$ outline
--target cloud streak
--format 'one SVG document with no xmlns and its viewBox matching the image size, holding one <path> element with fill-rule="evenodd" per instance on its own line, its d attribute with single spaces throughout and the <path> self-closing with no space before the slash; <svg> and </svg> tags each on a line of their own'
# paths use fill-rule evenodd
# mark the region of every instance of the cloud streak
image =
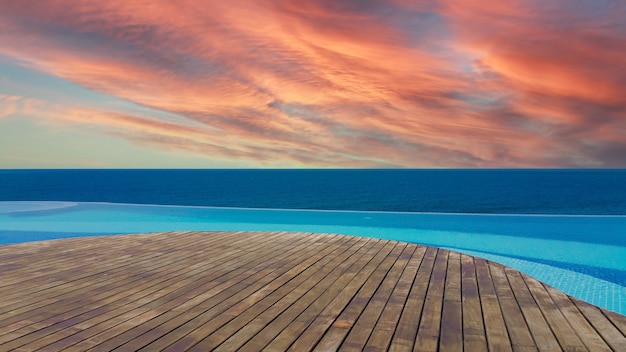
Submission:
<svg viewBox="0 0 626 352">
<path fill-rule="evenodd" d="M 626 41 L 626 5 L 618 1 L 577 2 L 563 1 L 459 1 L 379 1 L 277 0 L 261 2 L 242 1 L 153 1 L 148 4 L 122 1 L 93 2 L 57 1 L 0 1 L 0 51 L 14 63 L 68 80 L 74 83 L 176 117 L 170 120 L 113 107 L 108 109 L 62 106 L 62 112 L 30 111 L 32 116 L 90 127 L 146 146 L 202 155 L 215 160 L 240 160 L 259 166 L 386 167 L 626 167 L 626 52 L 620 49 Z M 16 112 L 17 106 L 6 103 L 0 111 L 2 117 Z M 0 91 L 0 99 L 11 102 L 11 91 Z"/>
</svg>

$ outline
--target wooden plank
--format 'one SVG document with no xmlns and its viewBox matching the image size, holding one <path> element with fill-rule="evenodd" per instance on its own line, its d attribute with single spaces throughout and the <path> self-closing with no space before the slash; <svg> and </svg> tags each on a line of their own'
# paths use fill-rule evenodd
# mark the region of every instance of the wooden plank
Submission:
<svg viewBox="0 0 626 352">
<path fill-rule="evenodd" d="M 311 284 L 310 275 L 299 275 L 285 283 L 269 295 L 264 299 L 256 303 L 249 309 L 237 315 L 237 310 L 231 313 L 235 314 L 234 319 L 214 333 L 208 336 L 205 340 L 193 348 L 200 350 L 205 349 L 205 350 L 213 348 L 217 346 L 258 316 L 277 303 L 283 304 L 287 301 L 282 300 L 296 288 L 308 281 L 309 286 Z M 342 277 L 342 279 L 351 277 L 351 268 L 356 267 L 361 267 L 363 263 L 372 258 L 366 254 L 371 251 L 376 252 L 380 251 L 384 245 L 383 241 L 371 240 L 360 242 L 359 246 L 367 244 L 366 248 L 360 247 L 357 253 L 352 255 L 357 260 Z M 314 270 L 321 270 L 325 267 L 318 266 Z M 310 274 L 314 274 L 313 269 Z M 213 335 L 221 336 L 218 338 Z M 272 319 L 268 315 L 268 319 Z"/>
<path fill-rule="evenodd" d="M 175 327 L 178 333 L 187 329 L 194 329 L 201 321 L 197 318 L 208 312 L 219 313 L 222 307 L 226 307 L 255 289 L 254 283 L 271 281 L 274 275 L 278 275 L 282 272 L 271 266 L 267 259 L 268 255 L 279 261 L 284 258 L 290 258 L 295 261 L 300 259 L 299 250 L 306 248 L 306 243 L 292 247 L 288 242 L 280 241 L 282 249 L 276 252 L 275 247 L 268 251 L 264 244 L 257 243 L 256 249 L 250 251 L 247 257 L 250 258 L 247 264 L 230 270 L 221 280 L 215 280 L 209 277 L 208 281 L 216 284 L 205 290 L 195 291 L 178 297 L 168 302 L 166 306 L 155 307 L 151 310 L 160 318 L 146 322 L 140 321 L 138 325 L 133 321 L 109 330 L 104 334 L 90 342 L 108 348 L 116 347 L 127 340 L 132 340 L 147 330 L 153 331 L 155 326 L 159 326 L 166 322 Z M 160 342 L 152 343 L 157 345 L 166 340 L 162 337 Z M 166 316 L 160 316 L 159 312 L 166 312 Z M 185 336 L 181 333 L 175 340 Z M 77 346 L 83 349 L 84 343 Z M 272 254 L 277 252 L 281 254 L 276 256 Z M 124 337 L 117 337 L 122 333 Z M 167 333 L 172 335 L 171 331 Z"/>
<path fill-rule="evenodd" d="M 555 336 L 559 342 L 562 349 L 568 351 L 585 351 L 586 347 L 572 328 L 550 296 L 543 285 L 536 280 L 526 275 L 521 275 L 533 297 Z"/>
<path fill-rule="evenodd" d="M 2 307 L 9 303 L 9 298 L 14 295 L 19 296 L 23 292 L 34 294 L 57 283 L 65 283 L 68 277 L 80 278 L 83 273 L 78 269 L 95 265 L 101 270 L 106 269 L 111 265 L 119 266 L 127 262 L 137 260 L 137 256 L 153 254 L 159 254 L 166 242 L 174 241 L 182 235 L 184 239 L 185 232 L 164 233 L 160 236 L 144 235 L 125 235 L 115 236 L 116 242 L 105 244 L 112 241 L 107 237 L 90 237 L 87 243 L 79 245 L 76 239 L 72 239 L 60 241 L 44 241 L 45 245 L 37 246 L 43 251 L 36 254 L 37 261 L 33 262 L 26 257 L 22 263 L 12 263 L 21 269 L 13 276 L 17 281 L 10 281 L 11 275 L 3 275 L 3 283 L 11 285 L 10 292 L 3 292 L 1 287 L 0 292 L 7 298 L 0 303 Z M 155 237 L 167 240 L 154 240 L 156 251 L 145 251 L 133 253 L 132 246 L 128 246 L 127 243 L 148 243 Z M 106 260 L 106 255 L 98 251 L 92 250 L 99 248 L 98 244 L 102 242 L 107 246 L 109 251 L 114 250 L 119 253 L 125 252 L 125 255 L 117 255 L 117 260 L 114 262 Z M 76 245 L 68 245 L 67 241 Z M 3 256 L 2 261 L 6 260 Z"/>
<path fill-rule="evenodd" d="M 264 349 L 269 351 L 276 350 L 311 350 L 313 346 L 321 336 L 319 333 L 320 329 L 324 330 L 323 325 L 327 328 L 332 322 L 328 322 L 330 317 L 337 317 L 340 312 L 348 303 L 350 299 L 356 294 L 357 290 L 363 283 L 367 273 L 371 273 L 372 269 L 367 269 L 367 266 L 373 267 L 372 263 L 379 263 L 381 259 L 377 259 L 377 255 L 385 248 L 382 242 L 380 246 L 372 247 L 371 249 L 363 248 L 362 253 L 357 262 L 351 265 L 339 279 L 300 314 L 293 322 L 280 332 Z M 310 337 L 312 331 L 316 331 L 313 341 L 301 338 L 306 329 Z M 303 343 L 313 343 L 305 348 Z M 316 327 L 316 329 L 308 330 L 310 326 Z M 299 343 L 294 344 L 294 340 L 299 340 Z M 326 322 L 322 322 L 325 318 Z"/>
<path fill-rule="evenodd" d="M 63 250 L 61 256 L 66 258 L 48 266 L 47 270 L 43 272 L 36 270 L 37 276 L 32 276 L 30 272 L 25 272 L 24 276 L 29 278 L 29 282 L 20 282 L 18 286 L 23 290 L 14 290 L 14 292 L 4 294 L 5 298 L 2 303 L 1 312 L 12 311 L 21 306 L 11 305 L 16 302 L 21 303 L 25 293 L 40 299 L 45 297 L 42 293 L 50 287 L 54 293 L 62 290 L 58 290 L 58 285 L 66 284 L 69 278 L 78 284 L 82 280 L 89 279 L 84 273 L 95 274 L 90 270 L 96 265 L 100 265 L 101 272 L 105 272 L 113 266 L 122 266 L 125 262 L 139 259 L 128 256 L 118 256 L 119 260 L 117 263 L 108 263 L 97 259 L 103 259 L 98 255 L 83 253 L 73 253 L 77 255 L 71 257 Z M 54 272 L 49 272 L 53 267 L 57 267 L 61 269 Z M 52 252 L 57 252 L 56 248 L 50 248 Z M 86 256 L 90 260 L 85 260 Z"/>
<path fill-rule="evenodd" d="M 584 317 L 573 302 L 571 298 L 559 290 L 546 286 L 547 291 L 565 318 L 580 338 L 589 351 L 611 351 L 611 349 L 588 321 Z"/>
<path fill-rule="evenodd" d="M 163 325 L 173 322 L 185 320 L 183 313 L 179 308 L 182 304 L 186 304 L 191 313 L 195 309 L 192 303 L 199 303 L 198 297 L 209 292 L 215 292 L 217 286 L 226 287 L 228 280 L 237 278 L 241 273 L 246 272 L 246 267 L 250 265 L 257 265 L 265 261 L 263 256 L 271 253 L 277 247 L 266 248 L 260 247 L 256 244 L 240 255 L 233 259 L 237 262 L 240 268 L 231 267 L 226 269 L 225 274 L 219 277 L 205 277 L 207 273 L 199 273 L 195 279 L 196 283 L 206 280 L 206 284 L 190 291 L 180 292 L 170 298 L 164 295 L 162 305 L 155 308 L 167 312 L 153 319 L 131 328 L 107 341 L 102 345 L 110 347 L 126 343 L 134 345 L 132 349 L 136 349 L 160 337 L 170 330 Z M 291 257 L 297 257 L 297 250 L 305 247 L 309 245 L 309 241 L 305 241 L 297 240 L 292 243 L 293 245 Z M 258 256 L 250 256 L 245 254 L 253 250 Z M 245 276 L 239 278 L 239 282 L 246 278 Z M 282 250 L 283 243 L 278 249 Z M 288 255 L 289 251 L 283 254 Z M 244 262 L 248 259 L 248 263 Z"/>
<path fill-rule="evenodd" d="M 483 321 L 485 325 L 485 329 L 488 346 L 490 351 L 511 351 L 513 350 L 499 301 L 496 292 L 492 278 L 490 268 L 493 264 L 488 264 L 486 260 L 479 258 L 475 258 L 474 262 L 475 266 L 478 286 L 480 294 L 480 299 L 483 315 Z"/>
<path fill-rule="evenodd" d="M 485 336 L 485 329 L 484 325 L 476 275 L 476 271 L 473 257 L 461 254 L 461 283 L 462 295 L 463 339 L 464 349 L 468 351 L 482 351 L 487 350 L 487 342 Z"/>
<path fill-rule="evenodd" d="M 131 318 L 132 317 L 126 308 L 127 304 L 117 304 L 113 301 L 112 305 L 112 310 L 106 310 L 105 312 L 99 311 L 103 314 L 94 316 L 93 319 L 85 321 L 80 321 L 75 325 L 81 329 L 80 335 L 84 335 L 91 331 L 103 328 L 103 325 L 110 324 L 116 324 L 123 320 L 124 316 Z M 133 290 L 138 289 L 142 297 L 151 297 L 147 302 L 145 299 L 139 299 L 135 305 L 146 309 L 149 307 L 148 303 L 156 297 L 153 295 L 144 295 L 145 292 L 141 290 L 141 287 L 132 287 Z M 100 321 L 107 316 L 109 317 L 114 317 L 113 319 L 94 325 L 93 321 Z M 160 294 L 164 294 L 165 290 L 161 289 L 157 291 Z M 130 310 L 132 311 L 137 311 L 137 316 L 141 311 L 140 309 Z M 193 278 L 189 278 L 188 283 L 193 283 Z M 117 316 L 116 312 L 125 313 Z M 76 336 L 72 336 L 71 340 L 75 340 Z M 122 301 L 129 301 L 125 298 L 122 298 Z M 173 286 L 167 288 L 171 289 Z"/>
<path fill-rule="evenodd" d="M 389 350 L 402 313 L 409 297 L 409 294 L 424 254 L 425 248 L 421 246 L 413 245 L 407 248 L 410 250 L 407 264 L 393 291 L 386 304 L 378 322 L 371 335 L 369 340 L 365 346 L 365 350 Z"/>
<path fill-rule="evenodd" d="M 93 320 L 101 320 L 108 315 L 111 316 L 115 316 L 112 314 L 106 314 L 108 313 L 112 313 L 116 311 L 122 311 L 129 315 L 124 309 L 124 305 L 120 308 L 116 308 L 120 305 L 113 302 L 113 311 L 108 311 L 104 312 L 101 310 L 97 310 L 94 312 L 99 315 L 96 315 Z M 89 328 L 90 325 L 85 325 L 86 322 L 79 321 L 76 326 L 81 328 L 80 334 L 85 334 L 92 329 Z M 143 286 L 130 286 L 133 288 L 126 290 L 134 290 L 141 294 L 145 297 L 145 293 Z M 145 301 L 139 300 L 137 305 L 144 307 L 144 309 L 149 306 L 144 303 L 148 303 L 150 301 Z M 116 317 L 115 319 L 105 322 L 109 324 L 114 323 L 120 319 L 120 317 Z M 232 262 L 238 262 L 240 257 L 236 256 L 236 258 L 233 258 Z M 96 329 L 102 329 L 102 324 L 96 325 Z M 158 293 L 162 294 L 167 291 L 159 289 Z M 192 278 L 187 283 L 192 283 L 196 280 Z M 121 299 L 128 302 L 128 295 L 127 297 Z M 67 333 L 67 331 L 63 329 L 62 333 Z M 169 289 L 176 287 L 174 286 L 170 286 Z M 219 264 L 216 268 L 220 268 Z M 129 295 L 133 292 L 129 292 L 128 291 Z M 33 336 L 33 333 L 28 336 Z M 98 314 L 99 313 L 106 313 L 104 314 Z M 231 269 L 225 269 L 228 271 Z M 197 243 L 197 239 L 195 242 Z M 197 269 L 200 270 L 201 268 Z M 132 317 L 132 315 L 129 316 Z"/>
<path fill-rule="evenodd" d="M 348 350 L 381 351 L 388 350 L 507 351 L 566 350 L 617 351 L 626 350 L 626 317 L 591 306 L 509 268 L 477 258 L 434 248 L 392 241 L 324 234 L 291 233 L 174 232 L 170 233 L 69 239 L 0 247 L 0 294 L 7 299 L 0 300 L 0 351 L 61 350 L 231 350 Z"/>
<path fill-rule="evenodd" d="M 404 302 L 390 302 L 391 296 L 402 274 L 412 255 L 415 250 L 415 246 L 407 246 L 400 255 L 387 273 L 383 280 L 370 299 L 367 305 L 342 343 L 342 349 L 369 350 L 377 350 L 386 349 L 387 343 L 387 336 L 390 340 L 395 329 L 396 321 L 399 316 L 391 316 L 381 317 L 383 312 L 387 305 L 398 304 L 404 305 Z M 392 306 L 391 310 L 396 310 Z"/>
<path fill-rule="evenodd" d="M 159 345 L 161 349 L 175 341 L 179 338 L 172 339 L 173 336 L 181 335 L 180 337 L 186 336 L 184 332 L 193 330 L 195 326 L 202 323 L 201 316 L 208 316 L 213 312 L 219 312 L 220 307 L 223 307 L 231 301 L 221 302 L 215 302 L 215 306 L 207 306 L 207 303 L 202 302 L 203 297 L 210 298 L 202 295 L 202 291 L 200 295 L 188 296 L 192 301 L 192 307 L 196 304 L 200 304 L 209 310 L 201 311 L 194 309 L 190 309 L 190 305 L 186 302 L 173 309 L 182 314 L 152 329 L 149 334 L 145 334 L 128 342 L 137 346 L 153 341 L 151 346 Z M 305 243 L 303 248 L 296 246 L 290 249 L 294 252 L 290 257 L 294 259 L 301 257 L 299 251 L 309 247 L 315 247 L 315 245 Z M 238 292 L 239 296 L 233 298 L 241 297 L 241 294 L 250 291 L 256 287 L 249 284 L 258 284 L 258 282 L 247 282 L 243 279 L 242 283 L 244 288 L 243 292 Z M 274 275 L 283 272 L 275 267 L 266 267 L 262 270 L 274 271 Z M 276 263 L 288 264 L 285 260 L 280 260 Z M 258 260 L 267 262 L 266 258 L 262 256 Z M 225 286 L 228 282 L 223 282 L 221 283 Z M 171 332 L 177 329 L 176 334 Z M 261 269 L 261 267 L 256 268 Z"/>
<path fill-rule="evenodd" d="M 107 282 L 111 277 L 115 278 L 116 274 L 120 272 L 116 269 L 107 271 L 105 276 L 103 277 L 107 279 L 102 281 L 102 277 L 97 275 L 90 275 L 92 281 L 96 281 L 98 282 L 103 281 Z M 62 287 L 61 291 L 65 294 L 69 295 L 72 293 L 76 293 L 81 291 L 75 290 L 68 290 Z M 140 278 L 144 276 L 144 273 L 139 274 L 136 272 L 132 273 L 129 273 L 129 276 L 136 278 Z M 157 263 L 161 262 L 161 260 L 156 261 L 152 259 L 152 262 Z M 128 267 L 124 267 L 123 270 L 128 271 Z M 69 278 L 66 280 L 71 281 L 72 278 Z M 180 254 L 184 256 L 186 254 L 182 253 Z M 107 290 L 111 289 L 107 286 Z M 180 261 L 180 258 L 176 259 Z M 146 268 L 143 265 L 142 268 Z M 62 296 L 58 296 L 59 298 Z"/>
<path fill-rule="evenodd" d="M 611 321 L 622 334 L 626 334 L 626 320 L 624 316 L 614 312 L 604 310 L 606 311 L 603 311 L 604 315 Z"/>
<path fill-rule="evenodd" d="M 371 297 L 382 281 L 387 272 L 394 262 L 396 257 L 402 252 L 405 246 L 394 242 L 389 242 L 393 244 L 393 248 L 366 280 L 360 289 L 336 320 L 327 331 L 316 346 L 314 350 L 323 351 L 336 350 L 340 348 L 344 340 L 365 308 Z"/>
<path fill-rule="evenodd" d="M 331 263 L 343 262 L 347 265 L 353 260 L 357 260 L 360 255 L 356 254 L 368 241 L 352 239 L 348 242 L 345 237 L 342 250 L 326 254 L 318 252 L 308 260 L 298 270 L 304 274 L 293 280 L 294 272 L 288 272 L 270 284 L 267 295 L 262 297 L 251 297 L 232 307 L 215 318 L 208 321 L 188 336 L 200 342 L 192 348 L 198 350 L 210 350 L 230 344 L 236 345 L 237 348 L 266 326 L 256 323 L 260 321 L 271 321 L 291 306 L 306 293 L 318 284 L 328 273 L 329 265 L 335 266 Z M 179 350 L 186 347 L 185 342 L 181 341 L 170 346 L 168 350 Z"/>
<path fill-rule="evenodd" d="M 423 257 L 420 262 L 418 271 L 410 291 L 408 299 L 403 310 L 397 327 L 392 338 L 390 349 L 392 351 L 412 350 L 414 345 L 418 329 L 427 292 L 428 284 L 430 280 L 435 260 L 438 250 L 432 247 L 429 247 L 421 252 Z"/>
<path fill-rule="evenodd" d="M 515 295 L 516 299 L 528 326 L 537 347 L 543 351 L 560 351 L 561 348 L 548 323 L 545 319 L 539 307 L 530 292 L 520 273 L 512 270 L 505 269 L 505 273 Z"/>
<path fill-rule="evenodd" d="M 93 293 L 86 296 L 83 292 L 64 288 L 60 291 L 64 293 L 64 296 L 70 298 L 65 300 L 59 300 L 58 302 L 52 301 L 60 306 L 64 310 L 66 314 L 72 310 L 67 310 L 67 302 L 80 304 L 81 303 L 90 304 L 94 300 L 102 298 L 102 295 L 108 294 L 112 291 L 112 287 L 108 287 L 99 295 L 94 295 Z M 40 314 L 43 316 L 47 316 L 51 313 L 56 313 L 57 309 L 54 309 L 54 305 L 48 305 L 41 309 L 33 311 L 32 310 L 13 317 L 14 318 L 9 317 L 10 315 L 5 314 L 3 315 L 5 323 L 9 323 L 13 320 L 26 320 L 33 321 L 33 315 Z M 89 301 L 84 298 L 80 300 L 71 300 L 72 295 L 78 295 L 82 297 L 89 297 Z M 92 276 L 92 280 L 96 280 L 97 282 L 106 281 L 97 276 Z M 128 287 L 122 286 L 122 289 L 128 289 Z M 19 312 L 13 312 L 13 314 L 17 314 Z"/>
<path fill-rule="evenodd" d="M 105 257 L 88 254 L 98 260 L 91 262 L 81 262 L 82 255 L 76 258 L 71 258 L 72 263 L 71 270 L 65 270 L 64 263 L 57 263 L 50 266 L 62 268 L 54 276 L 54 282 L 43 285 L 36 291 L 28 292 L 29 300 L 24 300 L 24 293 L 18 294 L 13 301 L 9 296 L 5 301 L 5 310 L 9 310 L 12 315 L 37 308 L 43 307 L 52 302 L 57 302 L 80 289 L 93 290 L 109 283 L 109 280 L 100 280 L 92 282 L 94 277 L 102 278 L 104 274 L 110 277 L 115 277 L 117 273 L 127 271 L 129 266 L 135 267 L 143 265 L 154 266 L 167 259 L 161 251 L 151 251 L 147 248 L 136 254 L 134 249 L 115 248 L 117 261 L 110 261 Z M 179 259 L 184 256 L 186 247 L 179 245 L 179 253 L 171 254 Z M 193 248 L 194 243 L 188 243 L 188 249 Z M 121 236 L 124 243 L 128 236 Z M 5 317 L 10 313 L 4 312 Z M 7 305 L 13 302 L 18 304 Z M 43 310 L 50 311 L 49 307 Z M 83 250 L 88 251 L 88 247 Z"/>
<path fill-rule="evenodd" d="M 435 262 L 429 284 L 415 343 L 414 350 L 425 351 L 434 351 L 438 350 L 439 337 L 441 329 L 441 317 L 443 306 L 443 300 L 446 274 L 449 251 L 445 250 L 439 250 Z"/>
<path fill-rule="evenodd" d="M 309 290 L 306 294 L 282 314 L 278 316 L 276 320 L 266 326 L 256 335 L 249 341 L 241 347 L 240 351 L 257 351 L 264 348 L 281 331 L 303 311 L 307 306 L 330 286 L 343 271 L 338 271 L 332 270 L 329 274 L 327 280 L 321 285 L 316 285 L 314 289 Z M 406 244 L 400 244 L 396 243 L 394 248 L 390 253 L 383 261 L 379 267 L 369 278 L 364 287 L 370 283 L 373 289 L 379 286 L 383 278 L 395 261 L 397 257 L 402 251 Z M 231 351 L 230 345 L 224 345 L 216 350 Z M 362 310 L 365 308 L 363 303 L 367 303 L 369 300 L 361 302 L 359 309 Z M 351 303 L 356 302 L 355 298 Z"/>
<path fill-rule="evenodd" d="M 573 302 L 598 333 L 614 351 L 626 351 L 626 338 L 622 332 L 618 329 L 615 326 L 603 313 L 599 308 L 579 300 L 571 300 Z"/>
<path fill-rule="evenodd" d="M 491 263 L 489 267 L 498 301 L 500 305 L 513 349 L 517 351 L 520 350 L 536 349 L 536 345 L 530 330 L 507 277 L 503 266 L 496 263 Z"/>
<path fill-rule="evenodd" d="M 332 324 L 336 323 L 342 327 L 347 327 L 345 322 L 338 322 L 338 317 L 346 307 L 376 268 L 388 254 L 394 245 L 390 242 L 382 242 L 380 250 L 374 251 L 370 251 L 363 257 L 364 261 L 354 265 L 352 279 L 343 289 L 332 298 L 328 304 L 295 340 L 293 344 L 287 349 L 290 351 L 304 351 L 314 349 L 319 341 Z"/>
<path fill-rule="evenodd" d="M 321 313 L 333 300 L 338 295 L 349 285 L 366 264 L 371 261 L 374 256 L 377 252 L 370 251 L 366 248 L 362 248 L 358 260 L 354 263 L 316 299 L 272 340 L 264 347 L 264 350 L 271 351 L 280 351 L 287 350 L 293 343 L 303 332 Z"/>
<path fill-rule="evenodd" d="M 461 267 L 460 254 L 455 252 L 449 253 L 445 285 L 443 307 L 441 321 L 441 331 L 439 335 L 439 349 L 447 351 L 463 351 L 463 328 L 462 305 L 461 278 Z"/>
</svg>

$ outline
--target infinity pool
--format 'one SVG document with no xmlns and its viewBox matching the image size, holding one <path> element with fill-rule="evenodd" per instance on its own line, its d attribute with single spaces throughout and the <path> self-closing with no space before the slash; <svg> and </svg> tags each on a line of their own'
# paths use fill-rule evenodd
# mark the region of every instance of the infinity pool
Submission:
<svg viewBox="0 0 626 352">
<path fill-rule="evenodd" d="M 293 210 L 224 208 L 61 202 L 0 202 L 0 245 L 61 238 L 113 234 L 182 230 L 293 231 L 335 233 L 398 240 L 452 249 L 499 262 L 526 273 L 569 294 L 604 308 L 626 315 L 626 216 L 573 216 L 446 214 Z"/>
</svg>

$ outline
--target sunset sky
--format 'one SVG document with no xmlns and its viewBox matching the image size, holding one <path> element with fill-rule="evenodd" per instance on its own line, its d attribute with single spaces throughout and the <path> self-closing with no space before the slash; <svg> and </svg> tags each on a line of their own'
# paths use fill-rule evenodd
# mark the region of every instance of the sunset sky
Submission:
<svg viewBox="0 0 626 352">
<path fill-rule="evenodd" d="M 626 1 L 622 0 L 225 0 L 85 0 L 0 0 L 0 168 L 292 167 L 626 167 Z"/>
</svg>

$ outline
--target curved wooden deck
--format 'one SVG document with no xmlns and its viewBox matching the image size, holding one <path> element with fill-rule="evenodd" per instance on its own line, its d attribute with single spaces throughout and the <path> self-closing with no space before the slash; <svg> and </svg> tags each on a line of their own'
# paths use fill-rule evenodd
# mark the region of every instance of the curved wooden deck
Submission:
<svg viewBox="0 0 626 352">
<path fill-rule="evenodd" d="M 200 351 L 364 350 L 475 351 L 559 351 L 626 351 L 626 318 L 572 298 L 519 272 L 485 260 L 444 250 L 400 242 L 355 237 L 284 232 L 277 233 L 229 232 L 176 232 L 170 233 L 81 238 L 0 246 L 0 351 L 62 350 L 131 351 L 135 350 Z"/>
</svg>

